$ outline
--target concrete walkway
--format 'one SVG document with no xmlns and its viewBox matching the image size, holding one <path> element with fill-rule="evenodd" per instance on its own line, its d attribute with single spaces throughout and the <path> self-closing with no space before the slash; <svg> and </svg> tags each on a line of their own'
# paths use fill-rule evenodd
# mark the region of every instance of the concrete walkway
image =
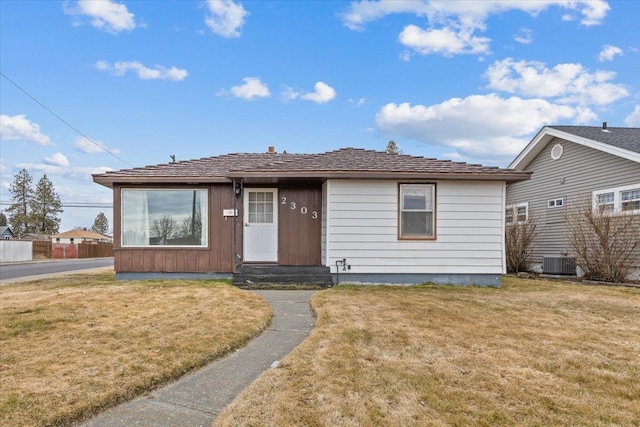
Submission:
<svg viewBox="0 0 640 427">
<path fill-rule="evenodd" d="M 152 426 L 156 427 L 181 426 L 210 426 L 222 409 L 230 403 L 240 392 L 254 381 L 258 376 L 291 351 L 308 336 L 314 325 L 315 319 L 311 311 L 309 301 L 315 290 L 257 290 L 252 292 L 262 296 L 269 302 L 273 311 L 273 319 L 269 328 L 236 352 L 147 395 L 108 410 L 80 425 L 89 427 L 104 426 Z"/>
</svg>

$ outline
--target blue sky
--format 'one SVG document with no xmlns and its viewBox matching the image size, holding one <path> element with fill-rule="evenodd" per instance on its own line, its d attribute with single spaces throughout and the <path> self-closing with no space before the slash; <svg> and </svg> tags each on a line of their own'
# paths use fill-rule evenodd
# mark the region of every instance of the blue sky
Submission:
<svg viewBox="0 0 640 427">
<path fill-rule="evenodd" d="M 74 207 L 78 204 L 101 206 L 112 202 L 111 190 L 92 182 L 91 173 L 170 162 L 170 154 L 180 161 L 234 152 L 264 152 L 271 145 L 279 152 L 320 152 L 349 147 L 383 150 L 392 138 L 406 154 L 505 167 L 544 124 L 640 126 L 640 2 L 634 1 L 334 1 L 25 1 L 1 0 L 0 9 L 0 201 L 4 210 L 11 197 L 8 189 L 16 173 L 25 167 L 37 182 L 45 172 L 66 206 L 60 230 L 91 226 L 98 212 L 104 212 L 113 226 L 111 207 Z"/>
</svg>

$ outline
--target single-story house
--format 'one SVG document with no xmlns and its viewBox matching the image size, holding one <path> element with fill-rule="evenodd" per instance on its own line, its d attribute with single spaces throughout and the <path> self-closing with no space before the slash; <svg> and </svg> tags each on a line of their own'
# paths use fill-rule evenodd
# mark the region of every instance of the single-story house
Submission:
<svg viewBox="0 0 640 427">
<path fill-rule="evenodd" d="M 14 239 L 15 235 L 11 229 L 10 226 L 0 226 L 0 239 L 5 240 Z"/>
<path fill-rule="evenodd" d="M 114 240 L 110 237 L 89 230 L 76 229 L 49 236 L 52 243 L 67 244 L 90 243 L 110 243 Z"/>
<path fill-rule="evenodd" d="M 260 281 L 269 271 L 302 275 L 324 274 L 330 282 L 410 284 L 428 282 L 498 286 L 505 269 L 504 238 L 504 210 L 507 184 L 529 179 L 530 173 L 480 165 L 351 148 L 316 154 L 277 153 L 271 146 L 266 153 L 240 153 L 109 172 L 93 175 L 94 182 L 113 189 L 114 217 L 114 267 L 119 279 L 160 277 L 233 278 L 235 283 Z"/>
<path fill-rule="evenodd" d="M 520 172 L 532 172 L 532 179 L 510 183 L 507 188 L 506 217 L 507 223 L 521 221 L 533 216 L 538 226 L 538 236 L 534 243 L 533 268 L 548 274 L 572 274 L 576 272 L 575 264 L 569 261 L 573 256 L 565 220 L 566 211 L 586 197 L 591 199 L 592 207 L 601 211 L 620 212 L 633 215 L 640 215 L 640 128 L 609 127 L 604 122 L 602 126 L 544 126 L 507 168 Z"/>
</svg>

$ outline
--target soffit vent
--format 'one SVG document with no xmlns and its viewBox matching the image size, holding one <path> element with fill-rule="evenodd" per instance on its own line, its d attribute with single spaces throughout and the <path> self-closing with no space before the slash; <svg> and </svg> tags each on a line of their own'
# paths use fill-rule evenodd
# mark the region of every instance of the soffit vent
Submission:
<svg viewBox="0 0 640 427">
<path fill-rule="evenodd" d="M 554 145 L 551 151 L 551 157 L 553 160 L 557 160 L 560 159 L 563 153 L 563 147 L 561 144 L 558 144 Z"/>
</svg>

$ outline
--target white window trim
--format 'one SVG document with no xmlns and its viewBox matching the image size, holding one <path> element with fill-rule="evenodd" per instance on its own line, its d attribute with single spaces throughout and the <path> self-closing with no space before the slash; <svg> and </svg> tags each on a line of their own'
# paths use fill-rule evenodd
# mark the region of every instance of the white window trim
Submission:
<svg viewBox="0 0 640 427">
<path fill-rule="evenodd" d="M 559 197 L 561 198 L 556 198 L 548 200 L 547 201 L 547 208 L 551 209 L 564 207 L 565 203 L 564 202 L 564 197 Z M 558 204 L 558 201 L 560 201 L 560 204 Z"/>
<path fill-rule="evenodd" d="M 517 203 L 505 206 L 505 223 L 508 224 L 519 224 L 527 222 L 529 218 L 529 203 L 527 202 L 523 202 L 521 203 Z M 518 221 L 517 218 L 518 217 L 517 210 L 520 207 L 525 207 L 526 209 L 525 220 L 523 221 Z M 506 210 L 508 209 L 512 209 L 513 211 L 513 215 L 514 221 L 510 222 L 506 222 Z"/>
<path fill-rule="evenodd" d="M 631 190 L 640 189 L 640 183 L 630 185 L 593 191 L 592 194 L 592 207 L 595 213 L 596 211 L 597 213 L 599 205 L 597 200 L 597 196 L 608 193 L 614 193 L 614 207 L 613 212 L 608 212 L 608 214 L 614 213 L 635 214 L 640 214 L 640 209 L 625 211 L 622 210 L 622 206 L 621 193 L 625 191 Z"/>
</svg>

